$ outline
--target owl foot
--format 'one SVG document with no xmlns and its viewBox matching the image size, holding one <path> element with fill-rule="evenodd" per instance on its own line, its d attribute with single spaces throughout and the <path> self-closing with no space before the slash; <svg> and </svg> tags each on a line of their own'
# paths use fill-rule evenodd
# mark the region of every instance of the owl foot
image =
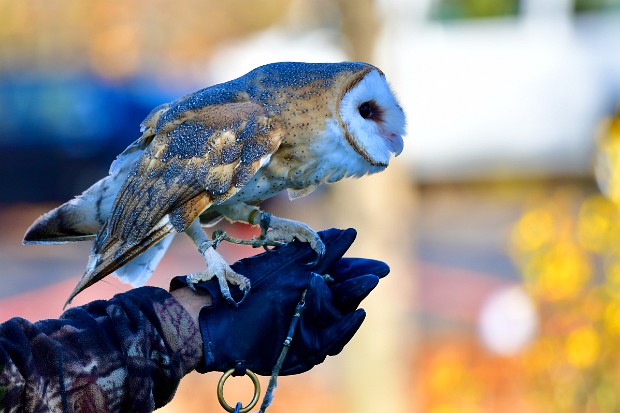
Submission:
<svg viewBox="0 0 620 413">
<path fill-rule="evenodd" d="M 246 297 L 250 290 L 250 280 L 244 276 L 235 272 L 213 248 L 209 246 L 208 248 L 198 250 L 203 254 L 207 266 L 207 270 L 187 275 L 187 284 L 193 289 L 193 284 L 209 280 L 215 277 L 218 281 L 222 295 L 231 305 L 238 306 Z M 230 293 L 229 284 L 234 285 L 238 285 L 240 290 L 244 292 L 244 294 L 240 301 L 235 301 Z"/>
<path fill-rule="evenodd" d="M 237 273 L 228 265 L 220 254 L 216 252 L 214 248 L 221 239 L 213 241 L 208 240 L 200 225 L 199 219 L 195 219 L 185 232 L 192 239 L 204 259 L 207 266 L 207 270 L 187 275 L 187 284 L 193 289 L 193 284 L 209 280 L 216 276 L 218 281 L 222 295 L 231 305 L 238 306 L 245 298 L 251 289 L 250 280 L 242 275 Z M 234 285 L 238 285 L 240 290 L 244 292 L 244 295 L 240 301 L 235 301 L 231 295 L 228 283 Z"/>
<path fill-rule="evenodd" d="M 265 245 L 276 243 L 284 243 L 291 242 L 296 239 L 303 242 L 309 243 L 311 248 L 316 252 L 317 256 L 316 260 L 308 264 L 315 265 L 325 255 L 325 246 L 318 234 L 305 224 L 296 221 L 275 217 L 268 213 L 260 211 L 260 226 L 262 230 L 261 239 L 264 240 Z"/>
<path fill-rule="evenodd" d="M 250 290 L 250 284 L 247 278 L 239 274 L 232 271 L 233 276 L 228 273 L 222 276 L 218 274 L 214 274 L 208 271 L 202 271 L 200 272 L 194 273 L 187 275 L 187 283 L 190 288 L 196 292 L 198 291 L 196 289 L 193 285 L 200 282 L 209 280 L 216 276 L 219 283 L 222 296 L 225 298 L 228 303 L 236 307 L 244 301 Z M 239 285 L 239 287 L 244 293 L 243 297 L 239 301 L 235 301 L 230 292 L 228 282 L 234 285 Z"/>
</svg>

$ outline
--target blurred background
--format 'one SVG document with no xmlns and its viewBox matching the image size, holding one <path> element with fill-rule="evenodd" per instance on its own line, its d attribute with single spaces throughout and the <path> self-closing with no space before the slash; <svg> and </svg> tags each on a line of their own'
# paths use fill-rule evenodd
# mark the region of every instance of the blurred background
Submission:
<svg viewBox="0 0 620 413">
<path fill-rule="evenodd" d="M 66 297 L 84 271 L 90 245 L 21 246 L 22 235 L 36 217 L 82 191 L 105 174 L 115 156 L 139 136 L 139 124 L 154 106 L 207 86 L 234 78 L 261 64 L 276 61 L 369 61 L 385 71 L 409 118 L 404 152 L 384 173 L 360 180 L 334 184 L 294 202 L 280 196 L 267 204 L 269 212 L 304 221 L 317 230 L 333 226 L 358 228 L 358 239 L 350 254 L 385 259 L 393 271 L 364 304 L 369 314 L 358 335 L 342 353 L 303 375 L 281 378 L 270 412 L 582 412 L 620 412 L 620 231 L 620 115 L 620 0 L 359 0 L 165 1 L 153 0 L 69 2 L 58 0 L 0 0 L 0 319 L 21 316 L 33 320 L 58 317 Z M 218 373 L 204 375 L 190 374 L 182 383 L 176 398 L 161 411 L 221 411 L 214 396 Z M 149 284 L 167 287 L 170 277 L 200 270 L 203 261 L 185 237 L 178 237 Z M 76 305 L 129 289 L 110 276 L 76 298 Z M 249 401 L 249 384 L 238 378 L 226 388 L 228 400 Z M 257 251 L 224 245 L 222 249 L 229 262 Z M 251 228 L 223 225 L 238 236 L 252 236 Z"/>
</svg>

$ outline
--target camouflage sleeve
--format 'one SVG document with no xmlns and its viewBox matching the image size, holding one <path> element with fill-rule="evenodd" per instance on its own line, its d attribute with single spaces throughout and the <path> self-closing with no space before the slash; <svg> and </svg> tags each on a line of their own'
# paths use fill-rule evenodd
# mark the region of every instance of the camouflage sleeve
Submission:
<svg viewBox="0 0 620 413">
<path fill-rule="evenodd" d="M 153 287 L 142 287 L 116 296 L 108 301 L 96 301 L 84 306 L 70 309 L 57 320 L 45 320 L 33 323 L 20 318 L 14 318 L 0 325 L 0 411 L 13 412 L 117 412 L 122 411 L 149 412 L 171 400 L 182 377 L 194 368 L 202 354 L 202 341 L 199 330 L 185 309 L 166 291 Z"/>
</svg>

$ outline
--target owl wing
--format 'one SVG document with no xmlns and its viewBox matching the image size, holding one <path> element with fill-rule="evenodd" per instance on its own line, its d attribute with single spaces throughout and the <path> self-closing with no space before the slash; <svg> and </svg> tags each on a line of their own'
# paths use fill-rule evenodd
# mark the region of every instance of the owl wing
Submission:
<svg viewBox="0 0 620 413">
<path fill-rule="evenodd" d="M 279 147 L 283 134 L 280 125 L 269 117 L 263 106 L 250 102 L 235 102 L 208 106 L 188 112 L 156 127 L 154 137 L 129 175 L 118 194 L 109 219 L 99 232 L 94 243 L 88 270 L 71 296 L 119 268 L 174 231 L 183 232 L 209 205 L 221 203 L 239 191 Z"/>
</svg>

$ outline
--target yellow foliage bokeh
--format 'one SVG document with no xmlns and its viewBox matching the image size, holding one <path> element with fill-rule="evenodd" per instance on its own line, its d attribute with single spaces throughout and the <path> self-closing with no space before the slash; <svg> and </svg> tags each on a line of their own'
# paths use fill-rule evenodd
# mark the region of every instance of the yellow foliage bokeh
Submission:
<svg viewBox="0 0 620 413">
<path fill-rule="evenodd" d="M 594 328 L 589 326 L 576 329 L 569 334 L 565 344 L 565 352 L 568 363 L 577 368 L 582 369 L 592 367 L 596 362 L 599 356 L 600 350 L 600 340 L 598 335 Z"/>
</svg>

